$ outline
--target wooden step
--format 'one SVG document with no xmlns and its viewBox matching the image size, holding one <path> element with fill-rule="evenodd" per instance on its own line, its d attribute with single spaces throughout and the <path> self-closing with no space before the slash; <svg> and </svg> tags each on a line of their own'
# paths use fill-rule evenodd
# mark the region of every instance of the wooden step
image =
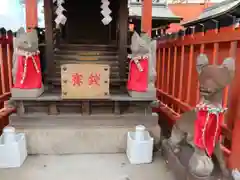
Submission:
<svg viewBox="0 0 240 180">
<path fill-rule="evenodd" d="M 117 46 L 115 45 L 104 45 L 88 44 L 61 44 L 59 47 L 59 49 L 64 50 L 84 50 L 88 51 L 86 50 L 95 51 L 115 51 L 117 50 Z"/>
<path fill-rule="evenodd" d="M 55 54 L 60 55 L 62 54 L 67 55 L 74 55 L 89 56 L 106 56 L 111 55 L 109 56 L 114 56 L 118 55 L 118 52 L 116 51 L 110 51 L 106 50 L 108 51 L 104 50 L 100 51 L 92 50 L 92 49 L 85 51 L 87 50 L 83 51 L 85 50 L 73 50 L 75 49 L 71 50 L 59 49 L 60 50 L 56 50 L 55 53 Z"/>
<path fill-rule="evenodd" d="M 114 61 L 118 61 L 118 58 L 120 58 L 116 55 L 109 55 L 89 56 L 85 56 L 70 54 L 71 55 L 67 54 L 55 54 L 55 62 L 64 61 L 66 62 L 70 61 L 75 62 L 75 61 L 79 62 L 84 61 L 90 62 L 93 61 L 95 63 L 106 63 Z"/>
</svg>

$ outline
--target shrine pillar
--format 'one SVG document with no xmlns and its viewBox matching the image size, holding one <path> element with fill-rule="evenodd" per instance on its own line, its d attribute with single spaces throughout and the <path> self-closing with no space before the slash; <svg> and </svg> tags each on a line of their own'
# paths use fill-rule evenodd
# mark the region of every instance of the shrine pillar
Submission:
<svg viewBox="0 0 240 180">
<path fill-rule="evenodd" d="M 26 10 L 25 8 L 26 14 L 26 28 L 28 32 L 30 29 L 35 27 L 38 26 L 38 17 L 37 4 L 37 0 L 25 0 L 25 6 Z"/>
<path fill-rule="evenodd" d="M 148 33 L 148 34 L 151 38 L 152 26 L 152 0 L 142 0 L 142 20 L 141 18 L 142 26 L 142 31 Z"/>
</svg>

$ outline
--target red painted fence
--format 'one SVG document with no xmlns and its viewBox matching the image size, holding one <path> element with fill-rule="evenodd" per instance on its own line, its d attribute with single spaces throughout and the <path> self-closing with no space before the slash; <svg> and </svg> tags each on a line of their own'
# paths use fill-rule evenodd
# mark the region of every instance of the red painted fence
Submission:
<svg viewBox="0 0 240 180">
<path fill-rule="evenodd" d="M 13 110 L 14 109 L 4 108 L 4 102 L 8 100 L 11 94 L 10 91 L 11 86 L 12 88 L 12 71 L 11 73 L 12 67 L 13 47 L 13 36 L 11 31 L 7 31 L 3 28 L 1 28 L 0 31 L 0 135 L 4 126 L 5 126 L 9 123 L 8 118 L 9 115 Z"/>
<path fill-rule="evenodd" d="M 231 141 L 231 146 L 227 148 L 223 145 L 222 149 L 229 158 L 230 155 L 230 167 L 237 166 L 236 161 L 240 161 L 240 153 L 235 153 L 240 151 L 240 147 L 238 142 L 240 137 L 240 133 L 238 133 L 239 138 L 235 135 L 237 131 L 240 131 L 240 125 L 236 126 L 237 120 L 240 119 L 240 114 L 237 114 L 238 104 L 238 92 L 240 92 L 240 42 L 239 44 L 240 36 L 240 29 L 230 26 L 203 32 L 194 33 L 187 35 L 183 35 L 179 37 L 169 37 L 158 40 L 157 61 L 157 66 L 158 74 L 157 78 L 158 98 L 161 102 L 160 113 L 164 113 L 168 118 L 168 120 L 175 121 L 179 117 L 181 113 L 190 110 L 195 106 L 199 99 L 199 95 L 197 73 L 195 69 L 195 65 L 196 57 L 201 53 L 207 53 L 210 63 L 221 64 L 225 58 L 231 56 L 236 58 L 236 73 L 235 78 L 230 88 L 228 87 L 224 94 L 223 101 L 223 105 L 229 108 L 225 119 L 226 125 L 223 126 L 223 137 Z M 240 168 L 240 163 L 238 163 L 238 168 Z"/>
</svg>

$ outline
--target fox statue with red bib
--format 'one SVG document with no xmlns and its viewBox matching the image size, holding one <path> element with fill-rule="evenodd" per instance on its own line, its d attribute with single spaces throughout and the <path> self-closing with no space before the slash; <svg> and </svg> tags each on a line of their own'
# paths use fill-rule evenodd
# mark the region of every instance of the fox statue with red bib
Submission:
<svg viewBox="0 0 240 180">
<path fill-rule="evenodd" d="M 156 71 L 155 67 L 156 63 L 156 40 L 151 40 L 151 39 L 146 33 L 142 33 L 141 38 L 137 32 L 134 32 L 131 39 L 131 48 L 132 54 L 128 56 L 130 60 L 129 65 L 129 74 L 127 86 L 128 91 L 130 96 L 133 97 L 142 97 L 146 98 L 155 99 L 156 97 L 156 90 L 155 85 L 156 75 Z"/>
<path fill-rule="evenodd" d="M 208 58 L 205 54 L 201 54 L 197 57 L 196 68 L 198 74 L 200 89 L 200 94 L 201 98 L 195 109 L 182 114 L 180 119 L 176 121 L 176 123 L 173 128 L 171 136 L 168 140 L 163 141 L 163 153 L 172 168 L 180 179 L 198 180 L 231 179 L 231 174 L 226 165 L 223 153 L 220 147 L 220 137 L 223 120 L 226 109 L 222 107 L 222 98 L 224 89 L 233 80 L 235 69 L 235 63 L 233 58 L 226 58 L 221 65 L 209 64 Z M 217 163 L 220 166 L 216 166 Z"/>
<path fill-rule="evenodd" d="M 13 43 L 14 47 L 13 60 L 13 67 L 12 72 L 13 76 L 13 80 L 12 97 L 15 98 L 20 98 L 39 97 L 44 91 L 44 87 L 42 81 L 42 77 L 40 59 L 38 47 L 38 38 L 36 30 L 32 30 L 31 32 L 27 32 L 22 28 L 20 28 L 17 33 L 16 37 L 14 39 Z"/>
</svg>

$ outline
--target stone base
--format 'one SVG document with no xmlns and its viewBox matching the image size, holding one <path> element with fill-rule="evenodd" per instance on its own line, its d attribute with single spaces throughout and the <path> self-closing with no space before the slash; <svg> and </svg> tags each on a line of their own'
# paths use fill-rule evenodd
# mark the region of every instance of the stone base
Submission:
<svg viewBox="0 0 240 180">
<path fill-rule="evenodd" d="M 169 169 L 171 169 L 173 172 L 176 178 L 180 180 L 180 179 L 195 180 L 219 180 L 219 179 L 223 180 L 223 178 L 221 178 L 221 174 L 219 168 L 215 168 L 211 176 L 203 177 L 199 177 L 194 175 L 188 171 L 188 163 L 191 156 L 193 152 L 190 147 L 186 146 L 188 145 L 183 146 L 182 150 L 178 153 L 174 153 L 169 145 L 167 140 L 164 140 L 162 144 L 163 156 L 168 165 Z"/>
<path fill-rule="evenodd" d="M 38 97 L 42 95 L 44 91 L 44 87 L 42 84 L 42 88 L 38 89 L 25 89 L 13 88 L 11 89 L 12 97 L 15 98 L 33 98 Z"/>
<path fill-rule="evenodd" d="M 136 98 L 142 97 L 152 99 L 156 99 L 156 90 L 153 91 L 141 92 L 132 91 L 128 91 L 129 95 L 130 96 Z"/>
<path fill-rule="evenodd" d="M 70 118 L 70 115 L 44 116 L 33 115 L 32 117 L 20 117 L 11 115 L 10 118 L 10 124 L 15 127 L 17 132 L 22 132 L 26 133 L 28 153 L 31 154 L 43 154 L 47 155 L 51 154 L 55 155 L 72 154 L 104 153 L 126 153 L 127 133 L 134 130 L 136 125 L 143 124 L 154 138 L 155 143 L 159 143 L 160 129 L 157 122 L 157 117 L 147 117 L 149 116 L 135 117 L 124 118 L 117 117 L 109 118 L 105 120 L 100 117 L 94 120 L 88 119 L 83 116 L 82 117 Z"/>
</svg>

